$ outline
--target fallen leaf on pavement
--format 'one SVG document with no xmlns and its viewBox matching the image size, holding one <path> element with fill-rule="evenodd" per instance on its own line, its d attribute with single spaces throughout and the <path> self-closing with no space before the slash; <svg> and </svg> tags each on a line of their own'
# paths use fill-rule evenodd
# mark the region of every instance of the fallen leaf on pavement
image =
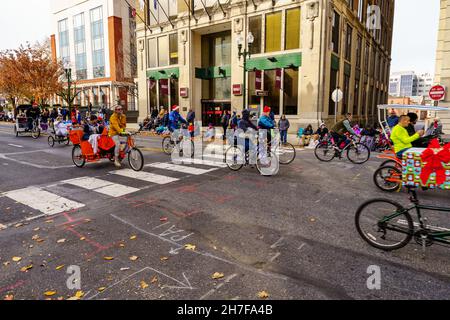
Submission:
<svg viewBox="0 0 450 320">
<path fill-rule="evenodd" d="M 310 220 L 311 222 L 315 222 L 317 220 L 315 218 L 311 218 Z"/>
<path fill-rule="evenodd" d="M 127 267 L 126 267 L 125 268 L 121 268 L 120 271 L 126 271 L 131 269 Z"/>
<path fill-rule="evenodd" d="M 119 246 L 120 247 L 122 248 L 126 246 L 122 243 L 120 243 Z"/>
<path fill-rule="evenodd" d="M 25 272 L 30 269 L 33 268 L 33 265 L 29 265 L 29 266 L 22 267 L 20 270 L 21 272 Z"/>
<path fill-rule="evenodd" d="M 168 257 L 161 257 L 160 259 L 161 261 L 165 261 L 169 259 Z"/>
<path fill-rule="evenodd" d="M 84 296 L 84 292 L 80 290 L 81 291 L 77 291 L 75 295 L 76 297 L 81 298 Z"/>
<path fill-rule="evenodd" d="M 56 291 L 47 291 L 43 293 L 45 294 L 43 295 L 48 296 L 52 296 L 56 294 Z"/>
<path fill-rule="evenodd" d="M 7 227 L 5 225 L 1 224 L 0 225 L 0 230 L 6 229 Z"/>
<path fill-rule="evenodd" d="M 12 295 L 6 295 L 4 299 L 5 301 L 9 301 L 14 300 L 14 296 Z"/>
<path fill-rule="evenodd" d="M 185 247 L 186 251 L 187 250 L 195 251 L 196 247 L 195 245 L 190 244 L 186 244 Z"/>
<path fill-rule="evenodd" d="M 15 228 L 19 228 L 19 227 L 23 226 L 23 223 L 19 223 L 15 225 Z"/>
<path fill-rule="evenodd" d="M 51 220 L 48 220 L 44 222 L 48 223 L 53 223 L 55 221 Z"/>
<path fill-rule="evenodd" d="M 97 289 L 100 293 L 101 292 L 105 290 L 107 288 L 105 287 L 101 287 Z"/>
<path fill-rule="evenodd" d="M 161 222 L 165 222 L 169 219 L 166 217 L 161 217 L 160 220 Z"/>
<path fill-rule="evenodd" d="M 151 279 L 151 283 L 156 283 L 158 280 L 156 276 L 155 276 Z"/>
<path fill-rule="evenodd" d="M 36 234 L 36 236 L 35 234 L 32 238 L 32 240 L 36 240 L 40 238 L 40 236 Z"/>
<path fill-rule="evenodd" d="M 149 286 L 145 281 L 141 281 L 140 283 L 140 287 L 143 289 L 147 288 Z"/>
<path fill-rule="evenodd" d="M 41 242 L 46 241 L 44 239 L 40 238 L 36 240 L 36 241 L 40 243 Z"/>
<path fill-rule="evenodd" d="M 91 222 L 93 220 L 89 219 L 85 219 L 84 221 L 87 222 Z"/>
<path fill-rule="evenodd" d="M 115 258 L 113 257 L 104 257 L 104 260 L 112 260 Z"/>
<path fill-rule="evenodd" d="M 10 263 L 11 262 L 7 261 L 3 263 L 4 266 L 8 266 Z"/>
<path fill-rule="evenodd" d="M 63 268 L 65 265 L 59 265 L 61 266 L 57 266 L 55 269 L 55 270 L 59 270 Z"/>
<path fill-rule="evenodd" d="M 4 210 L 10 210 L 10 207 L 8 207 Z"/>
<path fill-rule="evenodd" d="M 212 275 L 212 279 L 220 279 L 224 277 L 224 274 L 222 273 L 216 272 Z"/>
<path fill-rule="evenodd" d="M 138 237 L 135 235 L 134 235 L 130 237 L 130 240 L 134 240 Z"/>
<path fill-rule="evenodd" d="M 63 243 L 67 240 L 65 239 L 61 239 L 57 240 L 57 243 Z"/>
<path fill-rule="evenodd" d="M 41 229 L 38 227 L 34 229 L 32 230 L 34 231 L 39 231 Z"/>
<path fill-rule="evenodd" d="M 138 256 L 134 256 L 136 255 L 132 256 L 129 258 L 131 261 L 136 261 L 138 258 Z"/>
<path fill-rule="evenodd" d="M 22 260 L 22 258 L 20 257 L 14 257 L 11 259 L 15 262 L 18 262 Z"/>
<path fill-rule="evenodd" d="M 78 240 L 83 241 L 87 238 L 83 237 L 82 237 Z"/>
<path fill-rule="evenodd" d="M 269 295 L 266 291 L 262 291 L 258 293 L 258 297 L 262 299 L 265 299 L 269 297 Z"/>
</svg>

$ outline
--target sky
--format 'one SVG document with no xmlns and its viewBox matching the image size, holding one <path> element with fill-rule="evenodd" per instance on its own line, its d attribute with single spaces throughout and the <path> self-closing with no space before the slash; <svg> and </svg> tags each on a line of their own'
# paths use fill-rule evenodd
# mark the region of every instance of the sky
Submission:
<svg viewBox="0 0 450 320">
<path fill-rule="evenodd" d="M 419 72 L 427 72 L 434 73 L 439 17 L 439 0 L 396 0 L 392 58 L 391 72 L 413 70 Z M 50 0 L 23 0 L 19 1 L 5 0 L 0 0 L 0 11 L 2 15 L 0 22 L 0 50 L 15 48 L 27 41 L 32 42 L 41 41 L 52 33 L 50 18 Z M 14 13 L 20 13 L 20 18 Z"/>
</svg>

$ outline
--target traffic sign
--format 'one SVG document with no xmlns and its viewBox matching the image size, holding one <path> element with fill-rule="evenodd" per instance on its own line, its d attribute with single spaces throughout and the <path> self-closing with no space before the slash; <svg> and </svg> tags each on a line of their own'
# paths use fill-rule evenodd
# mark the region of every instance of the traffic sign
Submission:
<svg viewBox="0 0 450 320">
<path fill-rule="evenodd" d="M 332 94 L 332 100 L 335 102 L 340 102 L 343 98 L 343 93 L 339 88 L 335 90 L 334 90 Z"/>
<path fill-rule="evenodd" d="M 444 100 L 445 96 L 445 87 L 444 87 L 440 85 L 436 85 L 431 88 L 429 94 L 430 98 L 434 101 L 440 101 Z"/>
</svg>

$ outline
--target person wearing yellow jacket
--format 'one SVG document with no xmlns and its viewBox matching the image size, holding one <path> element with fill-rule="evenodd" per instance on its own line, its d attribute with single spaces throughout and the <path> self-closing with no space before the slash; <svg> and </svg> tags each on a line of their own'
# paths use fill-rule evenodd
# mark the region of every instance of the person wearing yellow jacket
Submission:
<svg viewBox="0 0 450 320">
<path fill-rule="evenodd" d="M 110 118 L 109 135 L 115 143 L 115 148 L 114 153 L 115 157 L 114 162 L 116 167 L 120 169 L 121 165 L 119 160 L 120 146 L 120 134 L 125 133 L 126 125 L 126 117 L 123 113 L 122 106 L 116 105 L 114 109 L 115 111 Z"/>
<path fill-rule="evenodd" d="M 394 144 L 394 150 L 398 158 L 402 158 L 404 152 L 412 147 L 412 142 L 417 140 L 425 134 L 423 130 L 418 131 L 414 135 L 410 136 L 406 128 L 407 128 L 410 123 L 410 119 L 408 115 L 403 115 L 399 118 L 399 122 L 393 129 L 390 138 Z"/>
</svg>

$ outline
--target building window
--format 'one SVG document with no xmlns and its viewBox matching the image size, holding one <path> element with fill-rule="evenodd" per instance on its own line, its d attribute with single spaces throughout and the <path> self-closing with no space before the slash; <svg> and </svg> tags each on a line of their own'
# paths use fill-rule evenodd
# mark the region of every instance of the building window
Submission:
<svg viewBox="0 0 450 320">
<path fill-rule="evenodd" d="M 286 32 L 285 36 L 286 40 L 285 50 L 297 49 L 300 48 L 300 8 L 294 8 L 296 9 L 286 10 Z"/>
<path fill-rule="evenodd" d="M 93 99 L 93 103 L 92 101 L 93 106 L 94 106 L 98 107 L 99 105 L 99 91 L 97 87 L 93 87 L 92 89 Z"/>
<path fill-rule="evenodd" d="M 331 39 L 332 43 L 332 48 L 333 52 L 337 53 L 338 55 L 339 51 L 340 29 L 340 18 L 339 14 L 335 11 L 333 11 L 332 20 L 332 35 Z"/>
<path fill-rule="evenodd" d="M 265 41 L 265 52 L 271 52 L 280 51 L 281 49 L 282 16 L 282 12 L 274 12 L 276 13 L 268 14 L 266 16 Z"/>
<path fill-rule="evenodd" d="M 347 61 L 351 61 L 352 51 L 352 36 L 353 28 L 349 25 L 347 25 L 346 39 L 346 43 L 345 58 Z"/>
<path fill-rule="evenodd" d="M 336 70 L 332 68 L 330 72 L 330 81 L 329 100 L 329 115 L 335 115 L 335 103 L 332 99 L 332 95 L 333 91 L 337 88 L 338 84 L 337 82 L 338 70 Z"/>
<path fill-rule="evenodd" d="M 161 36 L 163 37 L 158 37 L 158 66 L 161 67 L 168 66 L 169 64 L 168 51 L 169 53 L 169 44 L 168 37 L 166 36 Z"/>
<path fill-rule="evenodd" d="M 65 19 L 58 22 L 59 45 L 60 52 L 60 56 L 61 60 L 65 63 L 69 63 L 70 61 L 69 39 L 68 23 L 68 19 Z"/>
<path fill-rule="evenodd" d="M 283 113 L 286 115 L 297 115 L 298 113 L 298 73 L 299 73 L 297 68 L 293 69 L 285 69 L 284 72 L 283 101 Z"/>
<path fill-rule="evenodd" d="M 179 103 L 179 80 L 177 79 L 170 79 L 170 94 L 171 100 L 170 105 L 178 105 Z"/>
<path fill-rule="evenodd" d="M 169 39 L 170 59 L 170 65 L 174 65 L 178 64 L 178 34 L 176 33 L 174 33 L 169 35 Z"/>
<path fill-rule="evenodd" d="M 366 103 L 366 85 L 364 85 L 362 89 L 362 93 L 361 106 L 361 115 L 366 115 L 367 104 Z"/>
<path fill-rule="evenodd" d="M 75 16 L 73 20 L 74 26 L 74 35 L 75 55 L 76 77 L 79 80 L 87 79 L 87 71 L 86 52 L 85 35 L 85 31 L 84 14 L 82 13 Z"/>
<path fill-rule="evenodd" d="M 148 81 L 149 93 L 150 109 L 151 111 L 155 109 L 159 110 L 158 100 L 157 91 L 157 85 L 158 85 L 156 80 L 149 79 Z"/>
<path fill-rule="evenodd" d="M 366 43 L 365 47 L 364 60 L 364 73 L 367 74 L 368 74 L 369 68 L 369 61 L 370 55 L 369 57 L 370 48 L 369 43 Z"/>
<path fill-rule="evenodd" d="M 361 63 L 362 45 L 362 38 L 359 34 L 357 38 L 356 56 L 356 66 L 357 68 L 361 68 Z"/>
<path fill-rule="evenodd" d="M 360 80 L 358 79 L 356 79 L 354 91 L 354 99 L 353 110 L 353 114 L 356 115 L 358 114 L 359 104 L 359 98 Z"/>
<path fill-rule="evenodd" d="M 261 49 L 262 29 L 262 17 L 260 16 L 249 17 L 249 32 L 253 33 L 254 38 L 254 42 L 253 43 L 250 47 L 250 53 L 253 54 L 257 54 L 261 53 Z"/>
<path fill-rule="evenodd" d="M 154 68 L 158 66 L 157 55 L 158 50 L 157 49 L 157 39 L 155 38 L 151 38 L 153 39 L 149 39 L 148 44 L 148 51 L 147 49 L 148 55 L 148 62 L 149 68 Z"/>
<path fill-rule="evenodd" d="M 105 77 L 105 68 L 104 37 L 103 22 L 102 11 L 102 7 L 98 7 L 90 11 L 91 25 L 92 48 L 93 70 L 93 77 L 96 78 Z"/>
<path fill-rule="evenodd" d="M 276 78 L 277 70 L 264 70 L 264 90 L 268 92 L 268 96 L 264 98 L 264 104 L 271 108 L 275 115 L 279 115 L 280 111 L 280 88 L 277 88 L 277 82 Z"/>
<path fill-rule="evenodd" d="M 343 107 L 342 114 L 347 114 L 345 113 L 349 112 L 349 100 L 350 82 L 350 76 L 346 75 L 344 75 L 344 79 L 343 98 Z"/>
</svg>

